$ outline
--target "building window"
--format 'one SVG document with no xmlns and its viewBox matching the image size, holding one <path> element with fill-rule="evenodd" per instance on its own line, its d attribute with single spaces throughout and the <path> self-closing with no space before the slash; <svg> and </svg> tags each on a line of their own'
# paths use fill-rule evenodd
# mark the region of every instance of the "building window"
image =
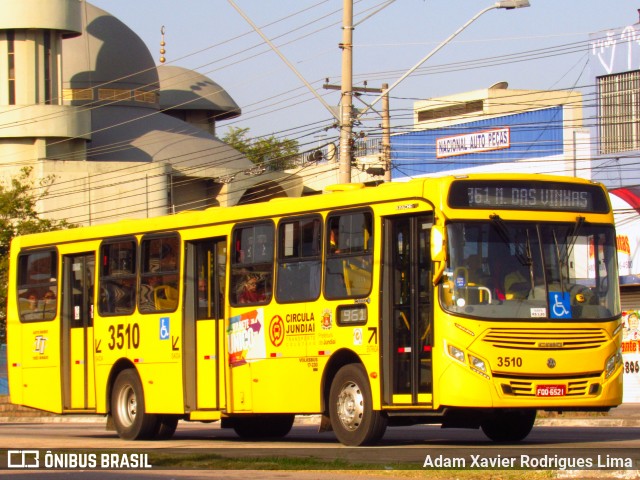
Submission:
<svg viewBox="0 0 640 480">
<path fill-rule="evenodd" d="M 51 41 L 51 32 L 45 30 L 43 42 L 44 54 L 44 97 L 45 104 L 51 104 L 53 95 L 52 94 L 52 74 L 53 68 L 52 64 Z"/>
<path fill-rule="evenodd" d="M 67 101 L 90 100 L 94 100 L 94 93 L 92 88 L 87 88 L 83 89 L 63 89 L 62 96 L 63 96 L 63 100 Z"/>
<path fill-rule="evenodd" d="M 8 105 L 16 105 L 16 89 L 15 66 L 15 32 L 12 30 L 8 30 L 6 33 L 7 37 L 8 57 Z"/>
<path fill-rule="evenodd" d="M 640 71 L 635 71 L 602 77 L 597 79 L 599 104 L 599 154 L 606 154 L 634 150 L 640 150 L 640 122 L 638 122 L 638 114 L 640 114 Z"/>
<path fill-rule="evenodd" d="M 418 122 L 432 121 L 444 118 L 456 117 L 466 115 L 473 113 L 482 112 L 484 107 L 484 100 L 476 100 L 478 101 L 460 102 L 443 107 L 424 110 L 418 112 Z"/>
<path fill-rule="evenodd" d="M 156 103 L 157 93 L 152 91 L 136 90 L 134 92 L 134 97 L 135 101 L 145 103 L 152 103 L 150 104 Z"/>
<path fill-rule="evenodd" d="M 99 100 L 118 101 L 131 101 L 131 90 L 119 89 L 100 88 L 98 91 L 98 96 Z"/>
</svg>

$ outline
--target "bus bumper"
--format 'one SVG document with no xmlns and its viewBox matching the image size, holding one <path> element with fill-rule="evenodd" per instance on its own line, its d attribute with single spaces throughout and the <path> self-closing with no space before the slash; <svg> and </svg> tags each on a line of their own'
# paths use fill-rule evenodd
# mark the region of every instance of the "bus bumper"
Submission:
<svg viewBox="0 0 640 480">
<path fill-rule="evenodd" d="M 623 368 L 619 366 L 610 377 L 605 379 L 604 375 L 588 378 L 572 378 L 568 376 L 559 378 L 547 379 L 519 377 L 492 377 L 475 371 L 462 364 L 452 363 L 443 373 L 440 384 L 448 387 L 440 389 L 436 407 L 507 408 L 534 408 L 542 410 L 595 410 L 611 408 L 622 403 Z M 456 378 L 456 382 L 448 381 L 447 378 Z"/>
</svg>

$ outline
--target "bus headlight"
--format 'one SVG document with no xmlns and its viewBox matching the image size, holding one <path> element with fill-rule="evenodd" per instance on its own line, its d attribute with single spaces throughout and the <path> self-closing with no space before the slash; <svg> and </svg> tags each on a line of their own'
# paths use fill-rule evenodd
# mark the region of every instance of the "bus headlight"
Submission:
<svg viewBox="0 0 640 480">
<path fill-rule="evenodd" d="M 470 354 L 469 357 L 469 361 L 472 367 L 473 368 L 481 372 L 486 373 L 487 369 L 486 370 L 486 365 L 484 361 Z"/>
<path fill-rule="evenodd" d="M 610 377 L 615 371 L 618 365 L 622 365 L 622 354 L 620 349 L 618 349 L 615 354 L 608 358 L 605 365 L 605 378 Z"/>
<path fill-rule="evenodd" d="M 448 352 L 451 357 L 459 361 L 464 363 L 465 359 L 465 357 L 464 352 L 460 349 L 454 346 L 449 344 L 448 347 Z"/>
</svg>

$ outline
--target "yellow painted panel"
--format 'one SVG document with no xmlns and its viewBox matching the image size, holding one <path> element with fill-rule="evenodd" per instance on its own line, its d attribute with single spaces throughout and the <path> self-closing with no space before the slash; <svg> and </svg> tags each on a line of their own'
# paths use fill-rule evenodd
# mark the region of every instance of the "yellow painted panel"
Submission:
<svg viewBox="0 0 640 480">
<path fill-rule="evenodd" d="M 219 379 L 218 386 L 219 384 L 219 406 L 222 410 L 227 408 L 228 376 L 228 367 L 226 353 L 226 340 L 225 333 L 226 325 L 224 321 L 218 321 L 219 336 L 218 355 L 220 359 L 218 363 L 218 370 L 217 374 Z"/>
<path fill-rule="evenodd" d="M 252 389 L 251 368 L 251 364 L 244 364 L 230 368 L 231 398 L 231 412 L 246 411 L 250 411 L 252 408 Z"/>
<path fill-rule="evenodd" d="M 70 378 L 71 392 L 70 407 L 73 409 L 81 409 L 85 408 L 85 390 L 86 386 L 85 381 L 86 360 L 85 355 L 85 333 L 83 328 L 74 328 L 70 330 Z"/>
<path fill-rule="evenodd" d="M 190 421 L 213 421 L 220 420 L 222 415 L 220 411 L 191 411 L 189 417 Z"/>
<path fill-rule="evenodd" d="M 28 406 L 58 413 L 62 412 L 62 382 L 60 372 L 60 327 L 56 321 L 22 324 L 22 336 L 20 346 L 22 357 L 21 365 L 22 371 L 22 381 L 23 395 L 22 404 Z"/>
<path fill-rule="evenodd" d="M 179 414 L 184 413 L 183 386 L 182 367 L 180 362 L 161 364 L 156 363 L 152 364 L 140 363 L 136 365 L 142 384 L 144 392 L 145 405 L 147 413 L 156 413 Z"/>
<path fill-rule="evenodd" d="M 107 381 L 113 365 L 102 363 L 98 361 L 99 355 L 96 356 L 95 373 L 95 378 L 96 392 L 95 396 L 96 402 L 96 413 L 106 413 L 107 409 L 107 396 L 108 386 Z"/>
<path fill-rule="evenodd" d="M 95 383 L 92 388 L 90 374 L 89 389 L 95 391 L 95 395 L 89 394 L 89 402 L 94 399 L 97 412 L 104 413 L 107 408 L 108 379 L 114 364 L 124 358 L 134 364 L 141 378 L 144 390 L 147 409 L 153 413 L 183 413 L 182 339 L 180 315 L 176 313 L 162 314 L 155 315 L 134 315 L 127 317 L 96 317 L 93 330 L 89 336 L 94 356 Z"/>
<path fill-rule="evenodd" d="M 392 402 L 395 404 L 412 404 L 412 398 L 410 394 L 397 394 L 392 396 Z"/>
<path fill-rule="evenodd" d="M 95 366 L 94 357 L 92 349 L 93 343 L 93 328 L 87 328 L 87 346 L 88 356 L 86 360 L 87 364 L 87 408 L 92 409 L 96 407 L 96 396 L 95 373 Z"/>
<path fill-rule="evenodd" d="M 253 411 L 263 413 L 291 412 L 304 413 L 316 413 L 321 411 L 320 403 L 321 391 L 321 371 L 318 357 L 304 357 L 300 358 L 275 358 L 251 363 L 253 402 Z"/>
<path fill-rule="evenodd" d="M 48 411 L 58 413 L 62 413 L 62 403 L 60 370 L 57 366 L 55 367 L 31 368 L 23 369 L 23 405 Z"/>
<path fill-rule="evenodd" d="M 219 351 L 215 342 L 216 336 L 215 332 L 216 324 L 216 320 L 198 321 L 196 337 L 197 341 L 196 356 L 197 382 L 197 405 L 198 409 L 216 408 L 217 404 L 217 393 L 219 376 L 217 367 L 220 360 L 224 362 L 224 358 L 220 358 Z"/>
</svg>

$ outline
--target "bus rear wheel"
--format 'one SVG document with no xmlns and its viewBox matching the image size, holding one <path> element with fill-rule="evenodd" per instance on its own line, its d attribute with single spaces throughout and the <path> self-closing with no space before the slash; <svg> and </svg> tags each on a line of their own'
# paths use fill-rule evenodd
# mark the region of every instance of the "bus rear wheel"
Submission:
<svg viewBox="0 0 640 480">
<path fill-rule="evenodd" d="M 294 423 L 295 415 L 291 414 L 271 414 L 267 415 L 246 415 L 233 418 L 233 428 L 237 435 L 245 439 L 281 438 L 287 435 L 290 431 Z"/>
<path fill-rule="evenodd" d="M 481 428 L 487 437 L 496 442 L 513 442 L 520 441 L 527 437 L 533 427 L 536 416 L 536 409 L 524 409 L 522 410 L 501 410 L 491 414 L 482 422 Z"/>
<path fill-rule="evenodd" d="M 167 414 L 165 415 L 159 415 L 157 426 L 157 432 L 151 437 L 157 440 L 167 440 L 171 439 L 176 430 L 178 422 L 180 416 L 176 415 L 171 415 Z"/>
<path fill-rule="evenodd" d="M 120 438 L 127 440 L 150 439 L 158 430 L 159 416 L 146 413 L 144 395 L 141 382 L 137 373 L 134 369 L 126 369 L 119 373 L 114 383 L 111 399 L 111 411 L 116 430 Z"/>
<path fill-rule="evenodd" d="M 329 395 L 329 411 L 332 428 L 338 440 L 345 445 L 354 446 L 372 445 L 378 442 L 383 436 L 387 426 L 387 417 L 382 412 L 373 410 L 371 390 L 364 366 L 357 364 L 350 364 L 342 367 L 337 373 L 332 382 Z"/>
</svg>

